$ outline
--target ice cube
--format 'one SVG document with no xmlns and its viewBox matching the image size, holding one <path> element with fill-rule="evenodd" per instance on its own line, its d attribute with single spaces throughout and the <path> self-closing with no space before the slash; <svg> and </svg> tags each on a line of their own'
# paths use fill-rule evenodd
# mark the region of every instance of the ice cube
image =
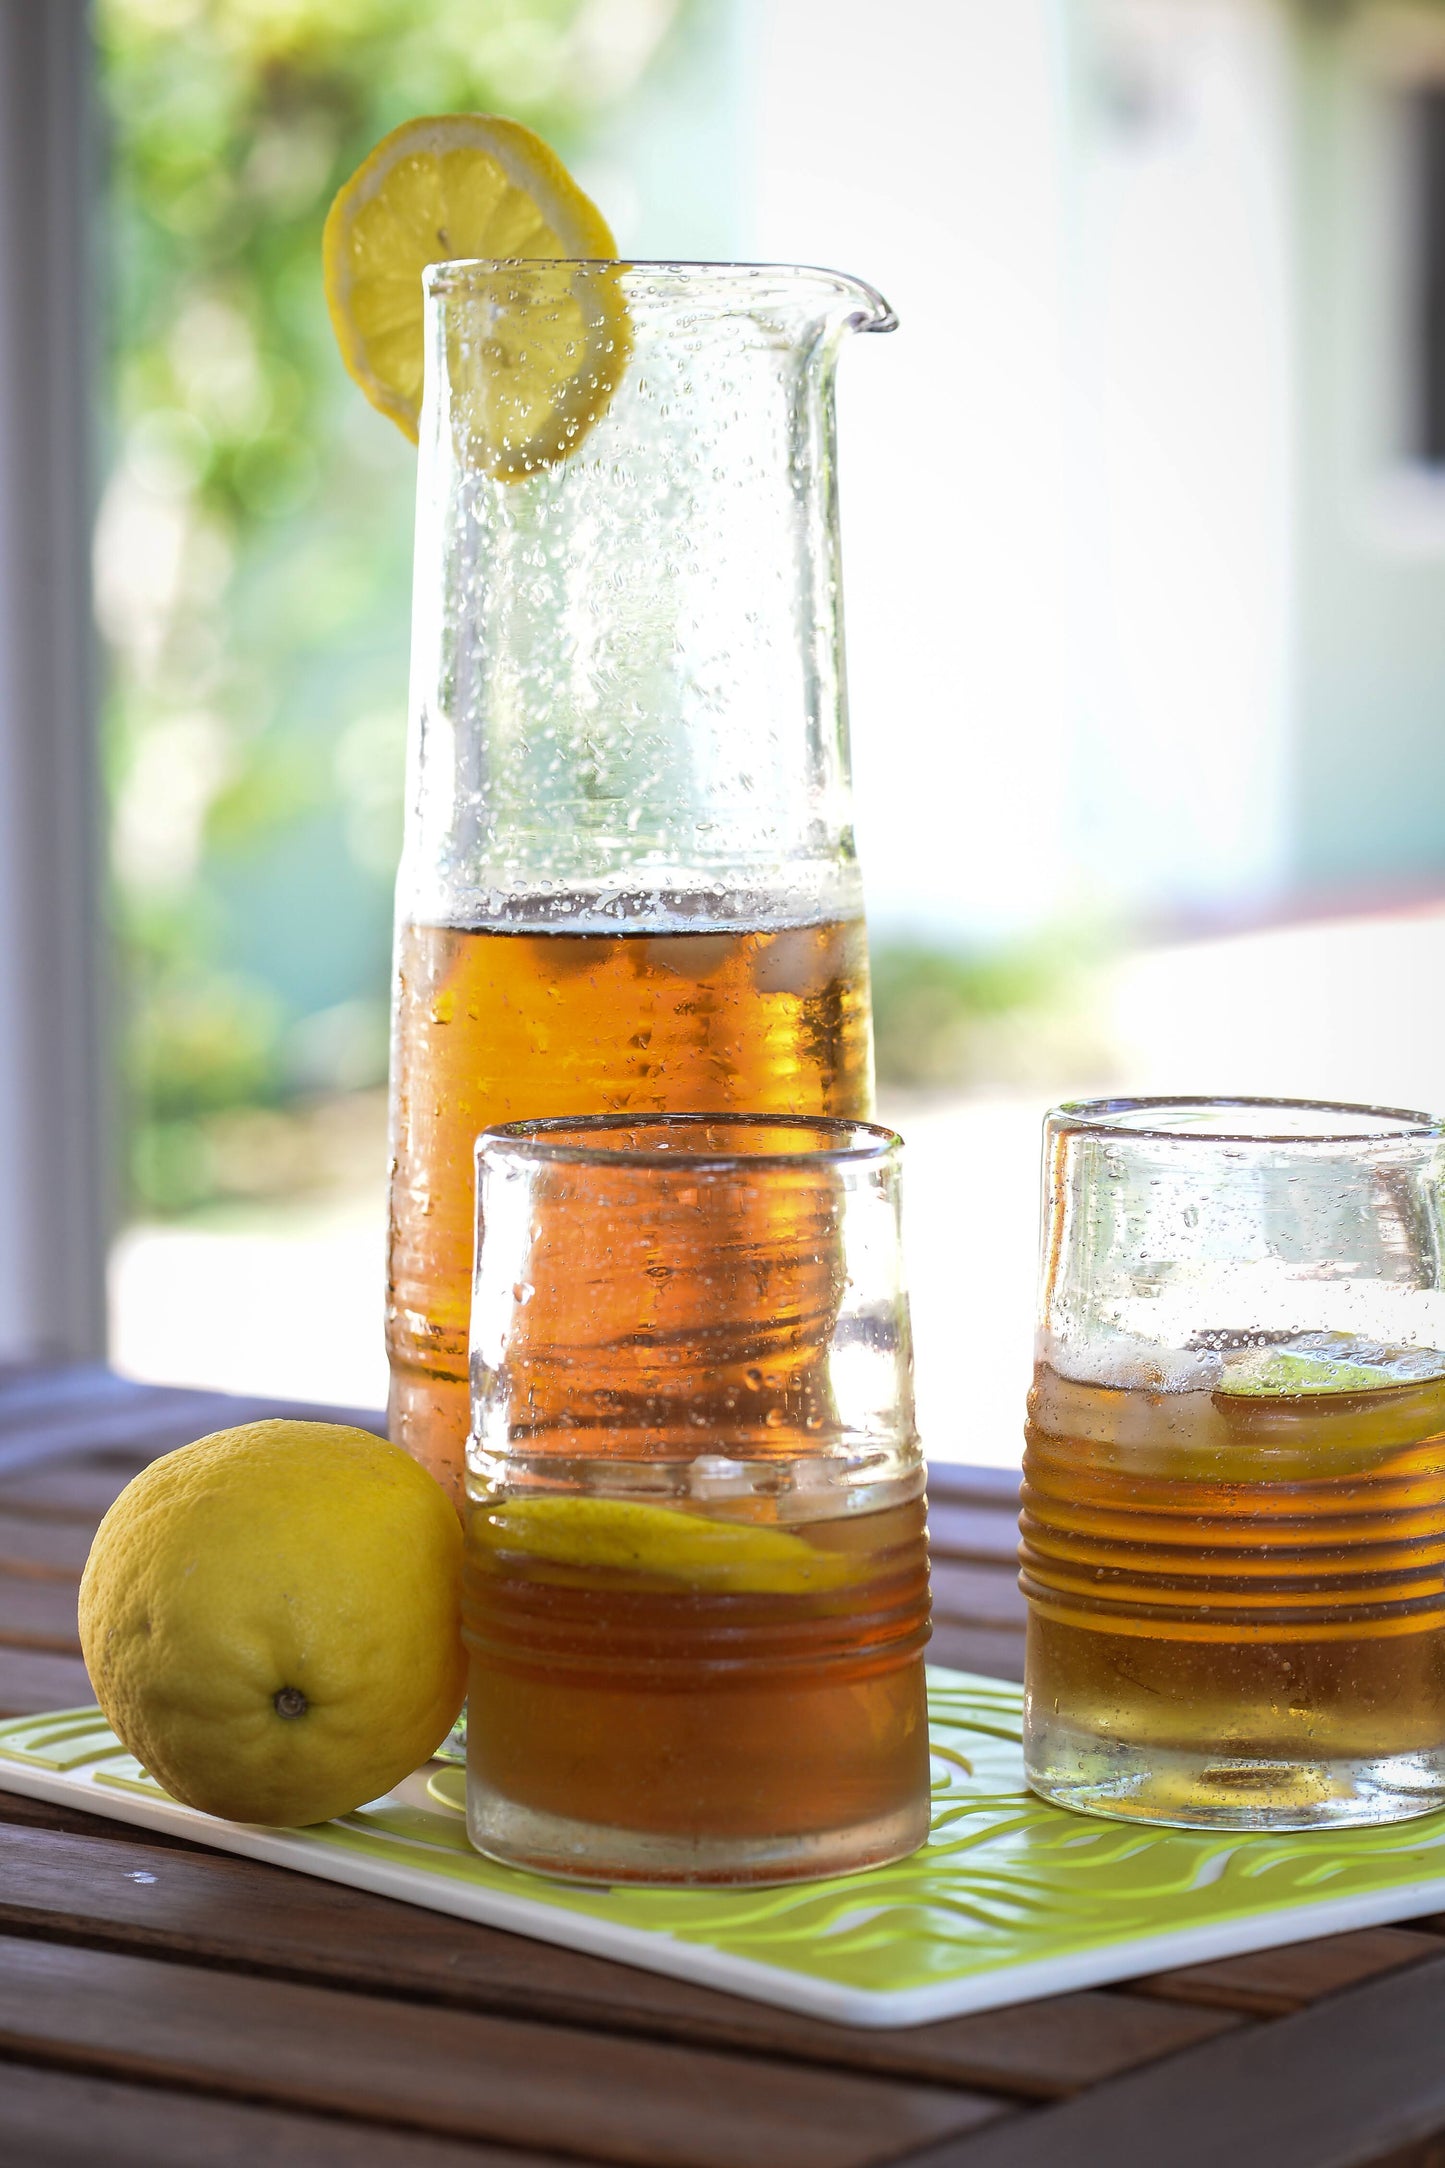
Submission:
<svg viewBox="0 0 1445 2168">
<path fill-rule="evenodd" d="M 1160 1394 L 1178 1394 L 1214 1391 L 1224 1372 L 1224 1357 L 1210 1349 L 1171 1349 L 1123 1333 L 1067 1343 L 1061 1335 L 1045 1332 L 1038 1337 L 1037 1360 L 1063 1378 L 1080 1383 Z"/>
</svg>

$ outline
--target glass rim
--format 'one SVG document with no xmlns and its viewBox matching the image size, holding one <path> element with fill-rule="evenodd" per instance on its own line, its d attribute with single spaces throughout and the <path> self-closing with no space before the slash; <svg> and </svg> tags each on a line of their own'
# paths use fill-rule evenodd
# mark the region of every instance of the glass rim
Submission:
<svg viewBox="0 0 1445 2168">
<path fill-rule="evenodd" d="M 1168 1143 L 1251 1146 L 1286 1145 L 1300 1148 L 1348 1144 L 1362 1145 L 1395 1143 L 1445 1136 L 1445 1117 L 1416 1110 L 1340 1101 L 1242 1095 L 1171 1094 L 1154 1096 L 1123 1096 L 1063 1102 L 1051 1109 L 1046 1119 L 1101 1134 Z M 1357 1118 L 1353 1126 L 1311 1131 L 1261 1126 L 1230 1131 L 1163 1126 L 1146 1118 L 1163 1110 L 1197 1109 L 1278 1112 L 1295 1111 Z"/>
<path fill-rule="evenodd" d="M 618 1114 L 542 1118 L 492 1125 L 479 1133 L 474 1146 L 478 1162 L 491 1151 L 535 1161 L 606 1167 L 673 1169 L 685 1164 L 689 1171 L 883 1164 L 900 1156 L 903 1140 L 898 1133 L 882 1125 L 844 1117 L 742 1112 L 713 1112 Z M 578 1131 L 600 1136 L 608 1132 L 650 1130 L 662 1132 L 721 1125 L 747 1132 L 771 1129 L 830 1132 L 849 1141 L 816 1148 L 774 1152 L 707 1152 L 680 1156 L 662 1145 L 613 1147 L 561 1141 L 561 1132 L 573 1137 Z"/>
<path fill-rule="evenodd" d="M 898 317 L 879 289 L 855 275 L 824 266 L 782 262 L 673 259 L 541 257 L 500 259 L 474 258 L 445 259 L 426 266 L 421 276 L 428 299 L 467 290 L 500 273 L 579 270 L 633 272 L 689 280 L 694 286 L 767 279 L 791 281 L 803 288 L 826 287 L 841 295 L 853 295 L 863 306 L 848 321 L 857 329 L 882 332 L 897 329 Z"/>
</svg>

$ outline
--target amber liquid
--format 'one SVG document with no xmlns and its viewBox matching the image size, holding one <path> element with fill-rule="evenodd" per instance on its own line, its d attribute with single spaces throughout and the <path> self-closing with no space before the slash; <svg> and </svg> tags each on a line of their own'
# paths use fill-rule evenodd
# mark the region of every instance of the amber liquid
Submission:
<svg viewBox="0 0 1445 2168">
<path fill-rule="evenodd" d="M 499 1121 L 606 1112 L 777 1111 L 863 1117 L 871 1110 L 871 1037 L 865 934 L 860 920 L 740 932 L 594 933 L 479 931 L 415 924 L 402 930 L 398 955 L 387 1340 L 392 1373 L 391 1434 L 444 1481 L 458 1499 L 467 1426 L 467 1334 L 474 1227 L 473 1141 L 480 1130 Z"/>
<path fill-rule="evenodd" d="M 1445 1378 L 1363 1391 L 1250 1397 L 1224 1392 L 1155 1393 L 1068 1381 L 1041 1367 L 1030 1398 L 1022 1514 L 1022 1585 L 1029 1598 L 1028 1691 L 1038 1725 L 1112 1749 L 1141 1747 L 1194 1762 L 1223 1799 L 1232 1785 L 1269 1787 L 1271 1765 L 1332 1765 L 1440 1755 L 1445 1738 Z"/>
<path fill-rule="evenodd" d="M 855 1563 L 848 1585 L 827 1592 L 767 1594 L 694 1590 L 648 1574 L 569 1565 L 468 1546 L 463 1619 L 471 1656 L 468 1739 L 469 1795 L 496 1803 L 500 1829 L 516 1824 L 573 1833 L 550 1854 L 536 1838 L 524 1847 L 525 1863 L 558 1873 L 587 1872 L 578 1859 L 602 1860 L 604 1879 L 656 1879 L 659 1859 L 687 1859 L 682 1879 L 717 1880 L 764 1879 L 844 1871 L 912 1850 L 927 1835 L 928 1753 L 923 1664 L 929 1601 L 922 1498 L 874 1512 L 789 1524 L 789 1532 Z M 502 1856 L 520 1856 L 484 1826 L 479 1841 Z M 618 1843 L 636 1836 L 636 1868 Z"/>
</svg>

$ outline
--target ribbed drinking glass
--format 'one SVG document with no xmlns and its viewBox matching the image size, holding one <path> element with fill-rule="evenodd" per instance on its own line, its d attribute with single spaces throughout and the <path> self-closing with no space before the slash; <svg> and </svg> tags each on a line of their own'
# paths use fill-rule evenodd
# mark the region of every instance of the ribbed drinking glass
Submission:
<svg viewBox="0 0 1445 2168">
<path fill-rule="evenodd" d="M 583 1879 L 769 1883 L 875 1865 L 913 1850 L 928 1831 L 929 1765 L 923 1665 L 928 1613 L 924 1473 L 913 1417 L 910 1326 L 899 1251 L 899 1140 L 872 1125 L 808 1118 L 665 1116 L 510 1124 L 481 1137 L 464 1618 L 469 1651 L 468 1808 L 472 1840 L 499 1859 Z"/>
<path fill-rule="evenodd" d="M 1390 1821 L 1445 1804 L 1445 1124 L 1424 1114 L 1300 1102 L 1117 1100 L 1063 1106 L 1046 1129 L 1041 1336 L 1028 1420 L 1022 1525 L 1023 1586 L 1029 1600 L 1025 1757 L 1033 1788 L 1067 1806 L 1149 1821 L 1247 1829 Z"/>
</svg>

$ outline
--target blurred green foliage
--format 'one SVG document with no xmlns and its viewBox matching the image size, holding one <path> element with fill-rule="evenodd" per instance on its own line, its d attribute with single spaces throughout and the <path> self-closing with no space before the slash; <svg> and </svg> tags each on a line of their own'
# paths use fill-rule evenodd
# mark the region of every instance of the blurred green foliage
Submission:
<svg viewBox="0 0 1445 2168">
<path fill-rule="evenodd" d="M 703 0 L 96 0 L 111 162 L 104 241 L 110 332 L 109 469 L 96 536 L 98 605 L 111 663 L 105 739 L 113 816 L 113 892 L 126 989 L 131 1203 L 140 1210 L 182 1210 L 224 1189 L 208 1138 L 227 1110 L 285 1105 L 299 1093 L 373 1083 L 383 1064 L 390 886 L 399 842 L 414 453 L 344 379 L 326 317 L 319 274 L 319 232 L 333 191 L 386 130 L 419 111 L 501 110 L 529 122 L 573 160 L 618 113 L 707 2 Z"/>
<path fill-rule="evenodd" d="M 1077 932 L 1054 929 L 1027 939 L 974 949 L 918 939 L 880 937 L 873 943 L 872 976 L 877 1072 L 880 1086 L 928 1092 L 1055 1084 L 1059 1074 L 1107 1075 L 1111 1055 L 1094 996 L 1094 970 L 1106 951 Z"/>
<path fill-rule="evenodd" d="M 130 1205 L 142 1211 L 181 1211 L 219 1196 L 293 1189 L 321 1167 L 339 1120 L 311 1121 L 307 1100 L 376 1087 L 384 1073 L 391 885 L 399 842 L 415 454 L 344 378 L 326 316 L 318 265 L 321 225 L 334 190 L 382 134 L 412 113 L 470 108 L 509 112 L 536 127 L 569 160 L 586 157 L 719 11 L 711 0 L 96 0 L 111 157 L 104 242 L 110 331 L 109 469 L 96 538 L 98 604 L 111 662 L 106 722 L 116 920 L 125 978 Z M 1056 943 L 984 956 L 885 941 L 874 956 L 880 1080 L 930 1089 L 1032 1079 L 1064 1040 L 1079 1043 L 1076 958 Z"/>
</svg>

